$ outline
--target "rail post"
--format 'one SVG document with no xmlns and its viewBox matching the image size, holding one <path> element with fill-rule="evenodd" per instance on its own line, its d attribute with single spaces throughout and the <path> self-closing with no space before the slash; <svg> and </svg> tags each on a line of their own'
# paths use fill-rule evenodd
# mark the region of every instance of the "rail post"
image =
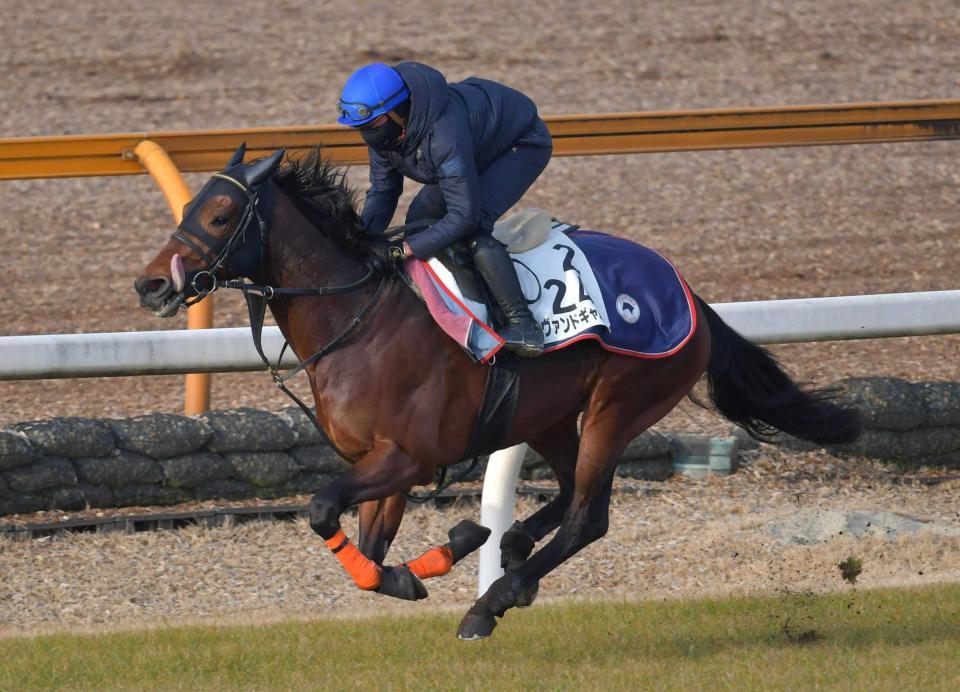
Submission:
<svg viewBox="0 0 960 692">
<path fill-rule="evenodd" d="M 155 142 L 144 139 L 135 146 L 133 153 L 137 160 L 151 176 L 163 193 L 173 214 L 176 226 L 180 224 L 184 207 L 193 197 L 179 171 L 165 150 Z M 191 415 L 208 411 L 210 407 L 211 377 L 210 373 L 193 373 L 185 375 L 184 415 Z M 213 325 L 213 296 L 207 296 L 206 299 L 190 307 L 187 312 L 188 329 L 210 329 Z"/>
<path fill-rule="evenodd" d="M 484 477 L 481 504 L 481 525 L 491 529 L 491 534 L 479 553 L 480 564 L 478 578 L 478 596 L 482 596 L 493 582 L 504 574 L 500 564 L 500 542 L 503 535 L 512 523 L 516 489 L 522 462 L 527 450 L 527 444 L 521 444 L 496 452 L 490 456 Z"/>
</svg>

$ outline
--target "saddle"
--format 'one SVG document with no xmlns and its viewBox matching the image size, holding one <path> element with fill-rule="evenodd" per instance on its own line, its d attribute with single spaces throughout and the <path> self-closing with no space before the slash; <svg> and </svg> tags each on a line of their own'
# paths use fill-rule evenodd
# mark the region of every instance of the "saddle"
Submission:
<svg viewBox="0 0 960 692">
<path fill-rule="evenodd" d="M 457 481 L 467 476 L 476 465 L 478 455 L 491 453 L 500 449 L 515 416 L 519 393 L 519 359 L 512 354 L 503 353 L 488 370 L 483 396 L 464 458 L 473 460 L 469 468 L 457 476 Z M 505 245 L 509 253 L 524 252 L 545 242 L 551 231 L 552 219 L 547 213 L 534 209 L 525 209 L 495 224 L 493 236 Z M 486 304 L 489 314 L 500 317 L 498 304 L 492 299 L 464 244 L 459 242 L 441 252 L 437 258 L 454 277 L 464 296 L 477 302 Z M 400 242 L 424 230 L 435 223 L 436 219 L 423 219 L 386 230 L 383 235 L 393 242 Z M 403 276 L 415 294 L 419 291 L 409 276 Z M 443 482 L 442 478 L 438 483 L 438 490 Z"/>
<path fill-rule="evenodd" d="M 528 251 L 544 243 L 551 231 L 552 220 L 549 214 L 539 209 L 529 208 L 520 211 L 495 223 L 492 236 L 506 246 L 508 253 L 514 254 Z M 437 258 L 454 277 L 464 296 L 477 302 L 486 304 L 493 314 L 498 314 L 499 310 L 496 301 L 492 300 L 463 243 L 457 242 L 439 254 Z M 436 223 L 437 219 L 422 219 L 398 227 L 388 228 L 383 235 L 392 241 L 402 241 Z"/>
</svg>

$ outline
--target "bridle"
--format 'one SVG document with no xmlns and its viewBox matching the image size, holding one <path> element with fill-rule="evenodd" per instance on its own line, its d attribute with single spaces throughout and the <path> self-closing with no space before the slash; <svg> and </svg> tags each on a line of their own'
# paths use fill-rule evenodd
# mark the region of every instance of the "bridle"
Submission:
<svg viewBox="0 0 960 692">
<path fill-rule="evenodd" d="M 224 180 L 240 189 L 246 198 L 247 202 L 236 229 L 227 239 L 219 238 L 209 233 L 197 223 L 187 230 L 185 218 L 171 237 L 184 244 L 200 256 L 207 265 L 207 269 L 197 272 L 191 280 L 190 286 L 196 294 L 193 299 L 184 300 L 183 304 L 188 307 L 198 302 L 221 287 L 240 287 L 228 285 L 228 281 L 217 279 L 216 275 L 225 268 L 232 252 L 237 245 L 246 242 L 246 231 L 251 222 L 256 218 L 259 237 L 257 260 L 251 270 L 257 267 L 262 259 L 267 233 L 269 229 L 261 214 L 260 206 L 262 186 L 251 188 L 235 178 L 223 173 L 215 173 L 210 177 Z M 197 284 L 200 277 L 205 277 L 209 284 L 206 288 Z"/>
<path fill-rule="evenodd" d="M 347 284 L 313 288 L 287 288 L 255 284 L 239 279 L 219 279 L 216 275 L 230 265 L 231 254 L 239 247 L 245 247 L 247 230 L 255 218 L 257 224 L 258 236 L 256 262 L 239 268 L 246 273 L 254 271 L 261 263 L 270 226 L 261 213 L 260 204 L 263 199 L 262 191 L 272 183 L 251 187 L 224 173 L 215 173 L 212 177 L 224 180 L 239 188 L 245 195 L 247 203 L 236 228 L 228 238 L 219 238 L 210 234 L 196 223 L 187 228 L 185 219 L 171 237 L 193 249 L 206 263 L 208 268 L 196 273 L 189 284 L 196 296 L 181 303 L 187 306 L 195 304 L 220 288 L 240 289 L 247 303 L 252 335 L 255 347 L 277 387 L 295 402 L 315 425 L 326 442 L 340 457 L 350 461 L 329 438 L 311 409 L 286 386 L 286 382 L 343 344 L 361 325 L 364 318 L 374 306 L 387 280 L 387 275 L 381 275 L 379 284 L 368 301 L 361 307 L 345 327 L 328 343 L 284 375 L 279 374 L 281 363 L 289 342 L 285 340 L 274 367 L 262 349 L 262 332 L 267 304 L 277 295 L 324 296 L 343 294 L 356 290 L 370 281 L 375 275 L 374 269 L 369 269 L 365 275 Z M 209 286 L 198 285 L 198 279 L 203 276 Z M 208 250 L 204 250 L 201 243 L 207 245 Z"/>
<path fill-rule="evenodd" d="M 237 279 L 220 279 L 215 275 L 228 266 L 235 272 L 239 271 L 230 264 L 230 255 L 239 246 L 247 242 L 246 233 L 248 227 L 256 218 L 258 231 L 258 247 L 255 264 L 238 268 L 245 273 L 254 271 L 262 260 L 272 214 L 265 220 L 260 208 L 264 189 L 275 195 L 277 190 L 269 188 L 272 183 L 251 187 L 237 179 L 224 173 L 215 173 L 212 177 L 224 180 L 239 188 L 248 200 L 236 228 L 229 238 L 218 238 L 210 234 L 197 224 L 188 229 L 185 220 L 171 236 L 195 251 L 207 264 L 207 269 L 196 272 L 189 285 L 197 295 L 191 300 L 184 300 L 183 304 L 189 306 L 212 294 L 220 288 L 238 289 L 242 292 L 247 304 L 252 336 L 256 350 L 277 387 L 295 402 L 317 429 L 327 445 L 348 463 L 353 463 L 330 439 L 312 410 L 286 386 L 286 382 L 342 345 L 361 325 L 363 320 L 375 305 L 383 287 L 391 275 L 381 274 L 379 284 L 368 301 L 362 306 L 345 327 L 328 343 L 284 375 L 280 374 L 281 363 L 289 342 L 285 340 L 275 365 L 271 364 L 262 347 L 262 332 L 267 304 L 277 295 L 305 295 L 326 296 L 348 293 L 366 284 L 376 275 L 372 268 L 363 276 L 353 282 L 335 286 L 312 288 L 287 288 L 256 284 Z M 480 457 L 475 455 L 467 468 L 449 479 L 446 478 L 447 467 L 441 467 L 434 490 L 423 497 L 404 493 L 408 500 L 419 504 L 436 498 L 449 486 L 466 478 L 477 466 Z M 198 279 L 206 275 L 209 287 L 198 286 Z M 209 252 L 203 249 L 201 242 L 207 245 Z"/>
</svg>

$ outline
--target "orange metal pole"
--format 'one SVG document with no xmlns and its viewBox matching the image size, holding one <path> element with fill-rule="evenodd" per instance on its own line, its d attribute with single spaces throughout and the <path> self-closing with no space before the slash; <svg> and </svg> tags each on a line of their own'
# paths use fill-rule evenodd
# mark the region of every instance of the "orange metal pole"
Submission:
<svg viewBox="0 0 960 692">
<path fill-rule="evenodd" d="M 180 223 L 185 205 L 193 198 L 179 171 L 163 148 L 151 140 L 144 140 L 135 145 L 134 152 L 137 160 L 151 176 L 161 189 L 172 211 L 176 224 Z M 184 411 L 186 416 L 209 411 L 210 405 L 211 377 L 209 373 L 186 374 Z M 213 296 L 207 298 L 188 309 L 188 329 L 212 328 L 213 324 Z"/>
</svg>

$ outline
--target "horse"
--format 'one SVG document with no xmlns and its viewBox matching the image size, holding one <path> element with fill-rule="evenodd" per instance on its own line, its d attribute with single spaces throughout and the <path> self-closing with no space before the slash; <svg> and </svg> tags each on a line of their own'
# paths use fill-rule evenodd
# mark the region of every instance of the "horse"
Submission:
<svg viewBox="0 0 960 692">
<path fill-rule="evenodd" d="M 301 159 L 282 163 L 283 151 L 246 164 L 242 145 L 222 172 L 214 174 L 185 209 L 183 223 L 134 282 L 142 308 L 167 317 L 224 285 L 259 293 L 310 380 L 316 422 L 334 447 L 353 464 L 344 474 L 311 497 L 308 520 L 360 589 L 415 601 L 428 595 L 422 581 L 448 573 L 455 563 L 484 543 L 490 531 L 468 521 L 450 530 L 450 542 L 401 565 L 384 565 L 412 487 L 429 484 L 437 471 L 463 461 L 490 366 L 472 359 L 437 327 L 424 305 L 396 274 L 370 263 L 378 239 L 361 230 L 355 192 L 347 185 L 344 171 L 325 161 L 317 147 Z M 519 399 L 502 447 L 526 442 L 544 458 L 556 477 L 560 493 L 530 516 L 514 523 L 500 540 L 503 575 L 468 610 L 457 629 L 459 639 L 487 638 L 508 609 L 533 603 L 541 579 L 574 554 L 606 534 L 614 471 L 627 444 L 670 412 L 706 374 L 709 398 L 720 414 L 762 441 L 782 432 L 820 445 L 853 441 L 860 432 L 856 412 L 838 400 L 836 391 L 794 383 L 770 353 L 735 332 L 695 293 L 696 330 L 690 339 L 668 358 L 641 359 L 610 352 L 586 341 L 519 363 Z M 358 504 L 359 542 L 354 546 L 341 527 L 341 514 Z M 538 550 L 536 545 L 556 528 L 556 534 Z"/>
</svg>

